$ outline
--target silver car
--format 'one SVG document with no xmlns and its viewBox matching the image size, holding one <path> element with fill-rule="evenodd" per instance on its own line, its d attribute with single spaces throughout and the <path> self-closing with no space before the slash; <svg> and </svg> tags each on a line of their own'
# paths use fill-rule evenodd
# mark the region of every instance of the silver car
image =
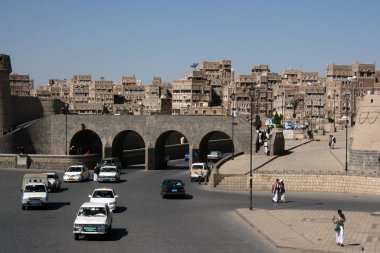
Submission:
<svg viewBox="0 0 380 253">
<path fill-rule="evenodd" d="M 55 192 L 59 191 L 61 185 L 61 181 L 57 173 L 53 172 L 47 172 L 43 174 L 46 174 L 48 178 L 48 187 L 49 191 L 53 191 Z"/>
</svg>

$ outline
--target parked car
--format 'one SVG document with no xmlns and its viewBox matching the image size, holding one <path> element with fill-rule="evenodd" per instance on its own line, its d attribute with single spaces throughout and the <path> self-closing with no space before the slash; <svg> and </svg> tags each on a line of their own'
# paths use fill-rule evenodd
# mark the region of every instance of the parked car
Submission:
<svg viewBox="0 0 380 253">
<path fill-rule="evenodd" d="M 212 162 L 216 162 L 220 160 L 222 157 L 222 153 L 219 151 L 211 151 L 210 154 L 207 155 L 207 160 Z"/>
<path fill-rule="evenodd" d="M 108 206 L 111 212 L 112 212 L 116 209 L 117 205 L 116 197 L 117 199 L 118 197 L 118 195 L 116 195 L 113 189 L 109 188 L 98 188 L 94 190 L 92 194 L 88 196 L 91 199 L 88 201 L 92 202 L 101 203 L 106 203 Z"/>
<path fill-rule="evenodd" d="M 63 178 L 64 182 L 77 181 L 84 181 L 89 180 L 90 176 L 90 173 L 88 167 L 85 165 L 73 165 L 75 166 L 70 166 L 65 172 L 63 176 Z"/>
<path fill-rule="evenodd" d="M 46 174 L 48 178 L 48 189 L 51 191 L 55 191 L 55 192 L 59 191 L 61 185 L 61 181 L 57 173 L 55 172 L 47 172 L 43 174 Z"/>
<path fill-rule="evenodd" d="M 185 159 L 184 157 L 185 161 L 189 161 L 190 157 L 190 154 L 187 152 L 185 155 Z"/>
<path fill-rule="evenodd" d="M 121 169 L 122 165 L 120 159 L 116 157 L 111 157 L 107 158 L 104 158 L 100 160 L 97 164 L 97 165 L 102 166 L 110 165 L 119 166 Z"/>
<path fill-rule="evenodd" d="M 181 181 L 182 180 L 176 179 L 166 179 L 162 182 L 161 187 L 161 194 L 162 198 L 173 197 L 185 197 L 186 195 L 184 185 L 186 184 Z"/>
<path fill-rule="evenodd" d="M 100 168 L 100 172 L 98 176 L 98 181 L 101 182 L 116 182 L 120 180 L 120 175 L 121 173 L 120 168 L 119 166 L 111 165 L 106 165 L 108 166 L 103 166 Z"/>
<path fill-rule="evenodd" d="M 199 180 L 203 181 L 207 181 L 209 176 L 209 169 L 206 163 L 194 163 L 191 165 L 190 172 L 191 181 L 199 181 Z"/>
<path fill-rule="evenodd" d="M 73 227 L 74 239 L 77 240 L 79 239 L 79 235 L 83 234 L 84 235 L 93 235 L 95 234 L 107 236 L 111 233 L 112 225 L 112 213 L 106 203 L 86 202 L 80 207 L 75 219 Z"/>
<path fill-rule="evenodd" d="M 288 130 L 293 130 L 294 129 L 291 125 L 287 124 L 284 124 L 283 127 L 283 129 Z"/>
</svg>

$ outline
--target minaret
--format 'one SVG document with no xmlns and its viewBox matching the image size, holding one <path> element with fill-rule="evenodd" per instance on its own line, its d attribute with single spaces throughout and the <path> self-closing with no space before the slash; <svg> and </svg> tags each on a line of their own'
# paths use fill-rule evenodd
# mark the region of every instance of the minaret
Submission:
<svg viewBox="0 0 380 253">
<path fill-rule="evenodd" d="M 0 54 L 0 135 L 5 135 L 11 131 L 12 121 L 12 117 L 11 98 L 10 87 L 9 76 L 12 71 L 11 63 L 9 55 Z"/>
</svg>

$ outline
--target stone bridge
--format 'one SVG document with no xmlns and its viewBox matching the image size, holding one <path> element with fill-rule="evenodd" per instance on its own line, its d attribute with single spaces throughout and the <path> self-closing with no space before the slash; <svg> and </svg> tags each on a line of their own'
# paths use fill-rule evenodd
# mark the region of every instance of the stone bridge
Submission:
<svg viewBox="0 0 380 253">
<path fill-rule="evenodd" d="M 189 152 L 190 156 L 190 163 L 198 161 L 206 161 L 208 152 L 213 148 L 212 143 L 217 142 L 224 147 L 225 152 L 241 152 L 250 152 L 250 123 L 241 118 L 235 118 L 233 125 L 231 116 L 217 116 L 163 115 L 136 116 L 128 115 L 86 115 L 63 114 L 59 115 L 53 115 L 40 119 L 21 130 L 19 134 L 14 134 L 13 146 L 23 146 L 27 154 L 61 154 L 82 155 L 86 153 L 99 154 L 103 157 L 110 156 L 123 157 L 125 152 L 143 153 L 145 161 L 145 168 L 150 170 L 155 169 L 162 169 L 170 146 L 177 146 Z M 256 141 L 256 132 L 253 128 L 253 137 Z"/>
</svg>

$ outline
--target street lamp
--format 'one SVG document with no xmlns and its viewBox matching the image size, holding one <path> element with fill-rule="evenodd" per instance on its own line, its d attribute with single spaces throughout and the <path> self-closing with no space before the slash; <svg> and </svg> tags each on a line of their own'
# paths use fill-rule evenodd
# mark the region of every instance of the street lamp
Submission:
<svg viewBox="0 0 380 253">
<path fill-rule="evenodd" d="M 68 154 L 67 149 L 68 149 L 67 144 L 67 121 L 68 107 L 68 103 L 65 103 L 65 107 L 64 111 L 65 115 L 65 155 L 67 155 Z"/>
<path fill-rule="evenodd" d="M 234 104 L 235 98 L 235 93 L 233 92 L 230 96 L 232 103 L 231 113 L 232 125 L 232 160 L 234 160 L 234 126 L 235 122 L 234 124 L 235 112 Z"/>
<path fill-rule="evenodd" d="M 282 103 L 282 114 L 281 123 L 283 127 L 284 123 L 284 121 L 283 123 L 284 117 L 284 100 L 283 102 L 284 98 L 284 92 L 281 93 Z"/>
<path fill-rule="evenodd" d="M 320 94 L 319 102 L 318 113 L 318 117 L 319 125 L 318 129 L 321 130 L 321 116 L 320 112 L 321 106 L 321 96 Z"/>
<path fill-rule="evenodd" d="M 252 162 L 253 148 L 252 150 L 253 142 L 253 131 L 252 127 L 253 119 L 253 99 L 255 95 L 255 88 L 253 85 L 249 88 L 250 104 L 250 118 L 251 122 L 250 123 L 250 176 L 249 180 L 250 184 L 250 201 L 249 210 L 251 210 L 253 209 L 252 198 L 252 182 L 253 178 L 252 173 Z"/>
<path fill-rule="evenodd" d="M 345 94 L 346 112 L 346 123 L 345 121 L 346 125 L 345 123 L 346 133 L 345 154 L 345 170 L 347 173 L 348 169 L 348 158 L 347 160 L 348 156 L 348 105 L 349 95 L 347 94 Z"/>
<path fill-rule="evenodd" d="M 310 122 L 311 128 L 310 126 L 311 130 L 311 134 L 313 134 L 313 100 L 311 100 L 311 124 Z"/>
<path fill-rule="evenodd" d="M 333 110 L 334 118 L 333 123 L 334 121 L 334 132 L 336 132 L 336 127 L 335 123 L 336 119 L 335 110 L 335 102 L 336 90 L 334 90 L 334 95 L 333 93 L 334 98 L 334 102 L 333 106 L 334 106 Z"/>
</svg>

